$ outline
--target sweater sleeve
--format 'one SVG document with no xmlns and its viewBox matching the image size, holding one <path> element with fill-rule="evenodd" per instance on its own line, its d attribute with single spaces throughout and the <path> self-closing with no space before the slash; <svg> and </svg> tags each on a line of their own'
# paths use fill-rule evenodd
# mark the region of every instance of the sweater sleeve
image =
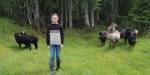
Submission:
<svg viewBox="0 0 150 75">
<path fill-rule="evenodd" d="M 50 38 L 49 31 L 50 27 L 48 27 L 46 31 L 46 41 L 47 45 L 50 45 Z"/>
<path fill-rule="evenodd" d="M 64 44 L 64 34 L 63 27 L 61 25 L 60 30 L 61 40 L 61 44 Z"/>
</svg>

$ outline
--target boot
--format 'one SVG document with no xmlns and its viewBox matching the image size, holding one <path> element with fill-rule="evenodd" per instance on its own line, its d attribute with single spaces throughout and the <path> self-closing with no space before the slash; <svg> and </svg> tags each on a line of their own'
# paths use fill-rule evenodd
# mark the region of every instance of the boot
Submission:
<svg viewBox="0 0 150 75">
<path fill-rule="evenodd" d="M 54 71 L 54 65 L 50 64 L 49 63 L 50 71 Z"/>
<path fill-rule="evenodd" d="M 60 61 L 57 61 L 57 66 L 56 70 L 57 72 L 60 68 Z"/>
</svg>

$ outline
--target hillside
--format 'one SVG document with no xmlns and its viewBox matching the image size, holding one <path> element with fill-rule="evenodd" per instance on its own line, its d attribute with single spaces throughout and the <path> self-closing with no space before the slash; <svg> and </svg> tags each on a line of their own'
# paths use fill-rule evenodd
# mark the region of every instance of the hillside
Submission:
<svg viewBox="0 0 150 75">
<path fill-rule="evenodd" d="M 135 48 L 133 49 L 131 48 L 127 45 L 122 42 L 120 42 L 118 46 L 114 48 L 113 49 L 109 48 L 108 44 L 104 46 L 100 46 L 100 42 L 97 38 L 97 32 L 85 33 L 80 30 L 71 30 L 67 29 L 69 30 L 65 30 L 65 40 L 64 49 L 63 47 L 61 53 L 62 59 L 62 64 L 61 71 L 56 73 L 56 75 L 150 75 L 150 48 L 149 43 L 150 45 L 150 40 L 149 35 L 142 37 L 138 37 L 138 42 Z M 49 64 L 48 66 L 49 60 L 49 51 L 46 45 L 44 34 L 41 34 L 37 32 L 30 27 L 26 27 L 20 26 L 15 24 L 15 22 L 9 19 L 5 18 L 0 18 L 0 75 L 49 75 Z M 28 49 L 22 50 L 20 50 L 14 39 L 14 33 L 17 32 L 22 31 L 22 30 L 27 32 L 27 33 L 35 35 L 39 37 L 39 49 L 36 51 L 32 45 L 32 52 Z"/>
</svg>

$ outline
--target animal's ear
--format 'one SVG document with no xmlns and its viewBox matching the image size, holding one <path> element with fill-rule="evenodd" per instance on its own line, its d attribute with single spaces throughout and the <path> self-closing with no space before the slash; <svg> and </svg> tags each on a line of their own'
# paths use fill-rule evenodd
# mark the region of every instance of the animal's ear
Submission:
<svg viewBox="0 0 150 75">
<path fill-rule="evenodd" d="M 22 31 L 20 32 L 23 34 L 26 32 Z"/>
<path fill-rule="evenodd" d="M 99 36 L 101 33 L 102 32 L 98 32 Z"/>
</svg>

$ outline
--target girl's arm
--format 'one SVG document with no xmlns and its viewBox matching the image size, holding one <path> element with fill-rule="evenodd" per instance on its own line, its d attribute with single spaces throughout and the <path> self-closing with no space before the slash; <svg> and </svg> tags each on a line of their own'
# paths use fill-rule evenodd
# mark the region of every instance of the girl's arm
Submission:
<svg viewBox="0 0 150 75">
<path fill-rule="evenodd" d="M 64 34 L 63 27 L 61 25 L 60 30 L 61 40 L 61 44 L 64 44 Z"/>
<path fill-rule="evenodd" d="M 48 27 L 46 31 L 46 41 L 47 45 L 50 45 L 50 40 L 49 29 L 51 28 Z"/>
</svg>

